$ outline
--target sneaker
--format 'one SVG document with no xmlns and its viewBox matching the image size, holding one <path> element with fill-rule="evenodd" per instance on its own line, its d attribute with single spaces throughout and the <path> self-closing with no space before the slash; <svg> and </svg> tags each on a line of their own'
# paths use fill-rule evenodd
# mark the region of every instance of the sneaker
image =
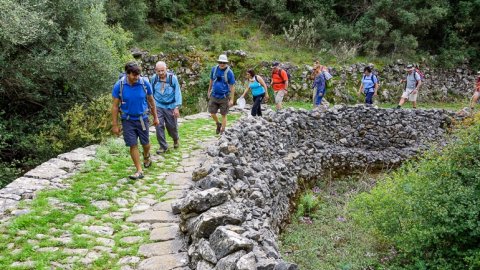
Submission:
<svg viewBox="0 0 480 270">
<path fill-rule="evenodd" d="M 222 124 L 219 122 L 217 122 L 216 125 L 216 134 L 219 134 L 222 127 Z"/>
<path fill-rule="evenodd" d="M 167 149 L 163 149 L 161 148 L 159 149 L 155 152 L 159 155 L 160 155 L 167 152 L 168 151 L 168 147 Z"/>
<path fill-rule="evenodd" d="M 135 180 L 136 180 L 144 178 L 143 172 L 141 172 L 138 171 L 134 174 L 129 176 L 130 179 Z"/>
<path fill-rule="evenodd" d="M 176 141 L 174 141 L 174 149 L 178 149 L 179 148 L 179 144 L 178 140 Z"/>
</svg>

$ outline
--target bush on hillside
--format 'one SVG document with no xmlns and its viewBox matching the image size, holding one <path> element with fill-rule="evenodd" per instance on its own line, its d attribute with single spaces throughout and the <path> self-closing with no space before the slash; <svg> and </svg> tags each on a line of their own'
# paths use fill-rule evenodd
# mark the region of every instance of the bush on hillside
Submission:
<svg viewBox="0 0 480 270">
<path fill-rule="evenodd" d="M 354 211 L 354 218 L 384 240 L 395 246 L 401 252 L 395 264 L 408 269 L 478 269 L 480 265 L 480 228 L 479 224 L 480 210 L 480 146 L 479 142 L 480 134 L 480 124 L 478 120 L 475 125 L 458 133 L 458 137 L 440 152 L 431 151 L 418 161 L 412 161 L 382 181 L 370 193 L 359 196 L 351 206 Z"/>
</svg>

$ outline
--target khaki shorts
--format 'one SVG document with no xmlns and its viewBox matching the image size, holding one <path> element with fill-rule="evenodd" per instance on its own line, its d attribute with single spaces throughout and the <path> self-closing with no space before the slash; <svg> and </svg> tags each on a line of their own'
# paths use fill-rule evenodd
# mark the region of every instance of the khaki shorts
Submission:
<svg viewBox="0 0 480 270">
<path fill-rule="evenodd" d="M 278 90 L 280 91 L 276 91 L 274 92 L 275 98 L 275 103 L 278 104 L 282 103 L 282 102 L 287 91 L 285 90 Z"/>
<path fill-rule="evenodd" d="M 415 102 L 417 101 L 418 91 L 414 94 L 411 93 L 416 89 L 407 89 L 403 92 L 402 97 L 403 98 L 408 99 L 408 101 Z"/>
<path fill-rule="evenodd" d="M 229 97 L 227 97 L 220 99 L 213 97 L 211 97 L 208 104 L 208 112 L 212 114 L 216 114 L 220 109 L 220 114 L 225 115 L 228 113 L 229 109 Z"/>
</svg>

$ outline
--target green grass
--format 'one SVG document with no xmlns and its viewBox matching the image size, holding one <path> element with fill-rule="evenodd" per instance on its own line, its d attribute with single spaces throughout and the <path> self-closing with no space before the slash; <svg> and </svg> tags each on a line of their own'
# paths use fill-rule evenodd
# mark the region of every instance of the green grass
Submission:
<svg viewBox="0 0 480 270">
<path fill-rule="evenodd" d="M 130 210 L 125 211 L 123 219 L 118 220 L 111 217 L 107 214 L 120 209 L 112 200 L 118 198 L 130 199 L 130 203 L 126 208 L 130 209 L 138 200 L 131 199 L 130 192 L 136 192 L 138 197 L 153 197 L 160 200 L 171 187 L 165 184 L 159 175 L 166 172 L 174 172 L 182 161 L 182 156 L 200 148 L 201 141 L 215 136 L 215 126 L 212 120 L 208 119 L 187 120 L 180 126 L 179 131 L 181 148 L 169 151 L 163 155 L 164 159 L 154 162 L 151 168 L 145 169 L 145 178 L 138 181 L 123 180 L 135 170 L 128 149 L 120 139 L 112 139 L 98 148 L 95 160 L 88 161 L 82 171 L 70 179 L 64 180 L 71 184 L 70 188 L 63 190 L 53 190 L 40 192 L 36 198 L 30 202 L 22 204 L 30 209 L 30 213 L 14 218 L 9 223 L 0 225 L 0 269 L 11 269 L 11 263 L 19 261 L 33 261 L 36 269 L 50 269 L 51 262 L 56 262 L 68 264 L 67 260 L 71 255 L 62 252 L 63 248 L 85 248 L 90 250 L 101 244 L 96 240 L 98 236 L 86 231 L 83 226 L 97 225 L 102 226 L 107 225 L 115 230 L 114 237 L 102 236 L 114 240 L 115 244 L 111 251 L 122 256 L 135 256 L 139 246 L 143 243 L 148 243 L 148 232 L 139 231 L 136 225 L 125 221 L 126 217 L 131 214 Z M 89 266 L 85 266 L 78 262 L 74 262 L 74 269 L 84 268 L 89 269 L 119 269 L 117 262 L 121 257 L 112 258 L 105 252 L 100 252 L 102 257 Z M 120 239 L 127 236 L 138 236 L 143 237 L 142 243 L 127 245 L 120 243 Z M 71 221 L 77 214 L 85 214 L 94 217 L 89 221 L 83 224 L 77 224 Z M 112 204 L 108 209 L 101 210 L 92 205 L 92 201 L 106 200 Z M 59 251 L 51 252 L 37 252 L 35 247 L 58 247 Z M 65 234 L 71 235 L 72 243 L 62 243 L 55 239 Z M 152 152 L 159 148 L 155 137 L 151 136 Z M 232 114 L 229 118 L 230 125 L 241 116 Z M 53 200 L 59 203 L 52 205 Z M 13 247 L 7 248 L 13 242 Z M 45 238 L 36 236 L 45 235 Z M 170 139 L 169 144 L 174 145 Z"/>
<path fill-rule="evenodd" d="M 382 258 L 385 248 L 372 237 L 369 232 L 353 222 L 350 218 L 347 206 L 349 201 L 353 199 L 356 194 L 363 192 L 368 192 L 375 183 L 375 179 L 371 178 L 366 179 L 355 177 L 341 179 L 329 180 L 322 180 L 317 183 L 319 190 L 316 196 L 316 211 L 310 213 L 308 219 L 296 219 L 289 225 L 281 236 L 280 247 L 283 258 L 288 261 L 292 261 L 298 264 L 300 269 L 310 270 L 349 269 L 383 269 L 378 262 Z M 310 190 L 307 194 L 312 194 Z"/>
<path fill-rule="evenodd" d="M 417 108 L 422 109 L 444 109 L 448 110 L 457 111 L 469 105 L 468 104 L 462 103 L 419 103 L 417 104 Z M 313 109 L 313 103 L 310 102 L 292 101 L 282 103 L 284 108 L 292 107 L 296 109 L 305 109 L 309 110 Z M 395 108 L 398 104 L 390 103 L 381 103 L 377 105 L 381 108 Z M 412 109 L 412 104 L 408 102 L 401 107 L 405 109 Z M 276 109 L 274 105 L 270 105 L 272 109 Z"/>
<path fill-rule="evenodd" d="M 469 106 L 469 102 L 463 103 L 458 102 L 448 103 L 426 103 L 418 102 L 417 104 L 417 108 L 422 109 L 443 109 L 457 111 Z M 381 108 L 394 108 L 399 104 L 397 103 L 380 103 L 379 106 Z M 408 109 L 412 108 L 412 104 L 411 102 L 407 102 L 401 107 Z"/>
</svg>

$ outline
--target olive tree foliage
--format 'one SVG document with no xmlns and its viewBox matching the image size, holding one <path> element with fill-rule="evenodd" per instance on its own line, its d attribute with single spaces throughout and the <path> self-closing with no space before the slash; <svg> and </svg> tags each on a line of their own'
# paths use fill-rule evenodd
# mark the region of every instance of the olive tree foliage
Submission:
<svg viewBox="0 0 480 270">
<path fill-rule="evenodd" d="M 75 1 L 61 0 L 57 1 L 37 0 L 18 1 L 10 0 L 0 0 L 3 9 L 0 15 L 0 63 L 3 67 L 0 71 L 0 103 L 4 109 L 8 107 L 8 113 L 30 115 L 35 112 L 46 111 L 55 113 L 71 106 L 75 103 L 90 100 L 97 94 L 107 91 L 110 87 L 119 67 L 125 58 L 126 46 L 129 41 L 129 37 L 120 27 L 108 27 L 105 22 L 103 3 L 95 0 Z"/>
<path fill-rule="evenodd" d="M 65 125 L 62 121 L 62 115 L 76 104 L 86 103 L 105 93 L 109 93 L 121 67 L 126 60 L 127 46 L 132 37 L 120 27 L 107 25 L 103 1 L 93 0 L 72 1 L 68 0 L 0 0 L 2 11 L 0 15 L 0 96 L 0 180 L 0 187 L 18 174 L 18 168 L 27 169 L 59 153 L 51 148 L 51 143 L 62 138 L 52 138 L 43 144 L 36 138 L 46 130 L 59 130 L 60 136 Z M 64 148 L 57 150 L 67 151 L 76 145 L 65 143 Z"/>
</svg>

